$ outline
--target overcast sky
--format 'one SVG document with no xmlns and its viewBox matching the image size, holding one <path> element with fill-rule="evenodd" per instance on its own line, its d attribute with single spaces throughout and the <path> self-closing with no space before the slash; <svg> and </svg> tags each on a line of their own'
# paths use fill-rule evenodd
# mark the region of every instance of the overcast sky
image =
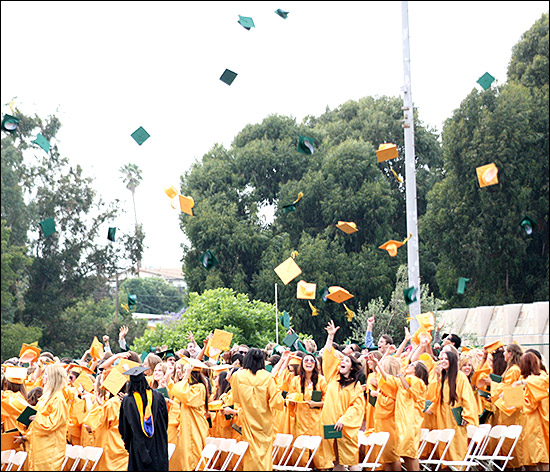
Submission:
<svg viewBox="0 0 550 472">
<path fill-rule="evenodd" d="M 307 115 L 319 116 L 327 109 L 367 96 L 400 96 L 403 83 L 402 3 L 398 2 L 99 2 L 1 1 L 1 92 L 2 114 L 10 113 L 8 105 L 12 98 L 22 113 L 43 117 L 56 114 L 63 125 L 57 137 L 61 154 L 83 167 L 85 175 L 94 177 L 94 187 L 106 202 L 119 197 L 127 211 L 125 215 L 107 226 L 117 226 L 119 232 L 132 232 L 133 220 L 131 196 L 120 178 L 120 166 L 135 162 L 143 171 L 143 180 L 136 192 L 137 215 L 146 233 L 143 267 L 180 268 L 184 236 L 179 227 L 177 211 L 172 209 L 163 188 L 173 185 L 179 188 L 179 177 L 218 142 L 229 148 L 234 137 L 248 124 L 259 123 L 270 114 L 292 116 L 299 122 Z M 496 78 L 496 84 L 504 84 L 512 48 L 549 7 L 547 1 L 497 2 L 424 2 L 408 1 L 412 96 L 422 122 L 438 130 L 473 88 L 479 88 L 475 81 L 487 71 Z M 140 125 L 152 136 L 140 147 L 130 136 Z M 231 87 L 218 80 L 226 67 L 238 74 Z M 237 23 L 239 15 L 252 17 L 256 27 L 246 30 Z M 289 12 L 287 20 L 273 13 L 278 8 Z"/>
</svg>

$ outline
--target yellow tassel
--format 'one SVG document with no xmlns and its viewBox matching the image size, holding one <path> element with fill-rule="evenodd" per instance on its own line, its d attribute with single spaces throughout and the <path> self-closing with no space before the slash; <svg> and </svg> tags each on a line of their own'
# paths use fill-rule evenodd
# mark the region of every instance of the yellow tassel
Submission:
<svg viewBox="0 0 550 472">
<path fill-rule="evenodd" d="M 355 315 L 353 311 L 348 308 L 344 303 L 343 305 L 345 309 L 347 314 L 347 319 L 350 323 Z"/>
<path fill-rule="evenodd" d="M 303 193 L 301 192 L 299 192 L 297 199 L 292 203 L 295 204 L 303 197 Z"/>
<path fill-rule="evenodd" d="M 412 232 L 404 241 L 403 239 L 403 244 L 405 244 L 412 236 Z"/>
<path fill-rule="evenodd" d="M 399 183 L 403 183 L 403 179 L 398 175 L 391 165 L 390 164 L 390 169 L 396 179 Z"/>
<path fill-rule="evenodd" d="M 296 251 L 292 251 L 290 256 L 291 256 L 292 259 L 295 259 L 298 255 L 299 253 Z"/>
<path fill-rule="evenodd" d="M 318 309 L 312 305 L 312 303 L 308 301 L 310 307 L 312 311 L 312 316 L 317 316 L 318 314 Z"/>
</svg>

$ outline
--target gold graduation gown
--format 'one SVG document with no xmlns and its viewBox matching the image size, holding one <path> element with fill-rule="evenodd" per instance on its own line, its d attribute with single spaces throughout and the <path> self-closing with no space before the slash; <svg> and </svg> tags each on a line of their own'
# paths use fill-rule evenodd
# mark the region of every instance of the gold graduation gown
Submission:
<svg viewBox="0 0 550 472">
<path fill-rule="evenodd" d="M 388 441 L 380 457 L 380 462 L 385 464 L 399 461 L 400 457 L 397 453 L 396 418 L 395 412 L 396 400 L 398 391 L 398 387 L 394 377 L 389 375 L 384 379 L 382 375 L 378 373 L 378 383 L 379 393 L 374 411 L 374 432 L 388 431 L 390 434 Z"/>
<path fill-rule="evenodd" d="M 388 377 L 388 380 L 397 384 L 398 389 L 395 404 L 395 418 L 397 443 L 396 448 L 396 454 L 400 457 L 418 458 L 418 450 L 420 442 L 420 437 L 421 429 L 424 418 L 423 410 L 424 410 L 427 392 L 427 387 L 423 380 L 413 375 L 405 376 L 405 379 L 411 387 L 407 390 L 403 385 L 400 379 L 395 377 Z"/>
<path fill-rule="evenodd" d="M 36 407 L 37 411 L 35 420 L 31 422 L 28 433 L 29 445 L 29 470 L 34 471 L 59 471 L 64 460 L 67 441 L 66 440 L 67 422 L 69 413 L 69 409 L 62 391 L 57 391 L 51 398 L 46 401 L 42 396 Z"/>
<path fill-rule="evenodd" d="M 522 433 L 516 447 L 521 449 L 522 465 L 527 466 L 532 466 L 539 463 L 549 464 L 549 380 L 547 373 L 541 372 L 541 375 L 531 375 L 527 377 L 524 392 L 524 400 L 523 413 L 521 417 Z"/>
<path fill-rule="evenodd" d="M 209 425 L 206 418 L 205 399 L 207 393 L 204 384 L 200 383 L 191 384 L 187 382 L 180 381 L 175 384 L 171 391 L 171 393 L 180 404 L 180 420 L 179 433 L 174 454 L 170 463 L 170 467 L 174 466 L 176 470 L 194 470 L 199 462 L 202 450 L 205 444 L 205 440 L 209 433 Z"/>
<path fill-rule="evenodd" d="M 99 409 L 97 415 L 90 419 L 89 424 L 94 432 L 95 440 L 95 446 L 103 448 L 103 453 L 96 467 L 97 470 L 120 471 L 127 470 L 129 454 L 125 447 L 118 428 L 121 402 L 118 396 L 114 396 L 107 400 Z"/>
<path fill-rule="evenodd" d="M 22 423 L 18 423 L 17 419 L 27 406 L 30 406 L 20 392 L 14 392 L 10 390 L 2 390 L 1 395 L 1 420 L 4 424 L 4 431 L 8 431 L 12 429 L 17 428 L 19 432 L 24 434 L 26 432 L 26 428 Z M 17 451 L 21 451 L 25 450 L 25 444 L 21 443 L 9 448 Z"/>
<path fill-rule="evenodd" d="M 242 459 L 243 470 L 272 470 L 272 444 L 275 437 L 275 431 L 273 425 L 273 410 L 282 410 L 284 400 L 271 374 L 263 369 L 259 370 L 254 374 L 248 369 L 241 369 L 231 376 L 231 387 L 234 401 L 240 405 L 239 416 L 242 426 L 242 439 L 250 444 Z"/>
<path fill-rule="evenodd" d="M 464 460 L 467 451 L 468 445 L 467 431 L 466 426 L 459 426 L 456 421 L 452 412 L 452 408 L 463 407 L 462 416 L 467 424 L 479 426 L 479 418 L 477 414 L 477 407 L 473 392 L 468 379 L 463 372 L 457 371 L 456 385 L 457 401 L 452 405 L 449 404 L 449 386 L 446 380 L 443 390 L 443 397 L 441 397 L 441 384 L 435 375 L 433 379 L 434 384 L 432 388 L 428 388 L 428 399 L 433 402 L 428 409 L 435 413 L 435 423 L 437 429 L 455 429 L 455 435 L 451 443 L 445 458 L 447 460 Z M 446 445 L 439 446 L 439 453 L 442 453 Z"/>
</svg>

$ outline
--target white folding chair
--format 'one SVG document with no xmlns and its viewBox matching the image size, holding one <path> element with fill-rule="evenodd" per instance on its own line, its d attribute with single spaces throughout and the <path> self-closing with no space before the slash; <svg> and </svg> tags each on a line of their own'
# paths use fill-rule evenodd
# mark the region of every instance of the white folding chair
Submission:
<svg viewBox="0 0 550 472">
<path fill-rule="evenodd" d="M 437 430 L 438 434 L 437 438 L 429 458 L 425 460 L 419 460 L 420 466 L 425 470 L 432 470 L 431 466 L 435 465 L 436 466 L 434 470 L 438 471 L 442 464 L 455 434 L 455 430 L 451 428 L 449 429 Z M 433 459 L 434 454 L 439 445 L 440 444 L 446 444 L 446 445 L 439 459 Z"/>
<path fill-rule="evenodd" d="M 390 433 L 388 432 L 378 432 L 372 433 L 367 436 L 361 430 L 358 435 L 358 442 L 359 446 L 364 445 L 368 448 L 362 461 L 358 465 L 362 468 L 370 468 L 372 472 L 377 468 L 383 465 L 379 461 L 389 439 Z M 375 446 L 380 446 L 379 452 L 374 462 L 369 461 L 371 453 Z"/>
<path fill-rule="evenodd" d="M 483 445 L 488 434 L 487 428 L 483 428 L 477 427 L 468 445 L 467 452 L 463 460 L 441 460 L 442 464 L 448 467 L 452 470 L 463 470 L 467 471 L 476 464 L 474 457 L 480 450 Z M 438 470 L 439 466 L 435 469 Z"/>
<path fill-rule="evenodd" d="M 20 471 L 27 457 L 28 452 L 24 451 L 18 451 L 11 457 L 9 461 L 5 470 L 8 471 L 15 470 Z M 17 466 L 17 469 L 13 469 L 14 466 Z"/>
<path fill-rule="evenodd" d="M 320 436 L 300 435 L 295 440 L 291 450 L 284 464 L 282 465 L 273 466 L 273 470 L 280 470 L 303 471 L 311 470 L 310 465 L 321 443 L 322 439 Z M 309 458 L 305 466 L 299 466 L 303 456 L 306 451 L 310 451 Z M 289 462 L 294 454 L 299 452 L 299 454 L 293 465 L 289 464 Z"/>
<path fill-rule="evenodd" d="M 225 471 L 229 465 L 234 456 L 238 456 L 239 458 L 232 470 L 236 471 L 239 466 L 241 462 L 243 457 L 247 450 L 249 445 L 247 441 L 240 441 L 235 444 L 231 446 L 229 453 L 220 470 Z"/>
<path fill-rule="evenodd" d="M 308 435 L 300 435 L 295 438 L 290 451 L 287 456 L 286 460 L 283 465 L 272 466 L 274 470 L 287 470 L 288 464 L 291 458 L 295 451 L 301 451 L 295 465 L 297 465 L 301 459 L 302 455 L 303 455 L 306 442 Z"/>
<path fill-rule="evenodd" d="M 522 431 L 522 425 L 511 425 L 506 427 L 505 431 L 501 434 L 500 439 L 492 455 L 479 455 L 475 457 L 475 462 L 486 470 L 493 470 L 495 468 L 501 471 L 504 471 L 508 462 L 513 458 L 513 452 L 516 446 Z M 507 455 L 499 455 L 502 445 L 506 439 L 514 440 Z M 497 461 L 503 463 L 499 465 Z"/>
<path fill-rule="evenodd" d="M 11 449 L 12 450 L 7 450 L 1 451 L 1 470 L 5 470 L 5 469 L 12 459 L 16 452 L 15 450 Z"/>
<path fill-rule="evenodd" d="M 84 460 L 83 464 L 80 468 L 81 471 L 84 471 L 88 465 L 89 461 L 92 465 L 90 471 L 93 471 L 97 465 L 103 453 L 103 448 L 91 446 L 87 446 L 83 448 L 81 455 L 81 459 Z"/>
<path fill-rule="evenodd" d="M 209 470 L 220 470 L 215 468 L 217 463 L 220 459 L 221 454 L 225 452 L 225 453 L 229 454 L 232 446 L 233 446 L 237 443 L 236 439 L 230 438 L 214 438 L 219 440 L 219 442 L 214 442 L 217 444 L 218 448 L 210 467 Z M 221 464 L 222 466 L 224 461 L 222 461 Z"/>
<path fill-rule="evenodd" d="M 428 435 L 430 430 L 427 428 L 421 428 L 420 441 L 418 452 L 418 456 L 419 458 L 422 454 L 426 446 L 427 442 Z"/>
<path fill-rule="evenodd" d="M 204 446 L 201 452 L 201 456 L 199 461 L 196 466 L 195 471 L 202 470 L 207 470 L 212 460 L 217 449 L 217 445 L 211 442 Z"/>
<path fill-rule="evenodd" d="M 176 446 L 176 444 L 174 443 L 168 443 L 168 460 L 170 461 L 171 458 L 175 450 Z"/>
<path fill-rule="evenodd" d="M 486 451 L 489 444 L 491 440 L 496 440 L 497 442 L 493 452 L 493 455 L 498 453 L 504 440 L 503 435 L 508 427 L 504 425 L 496 425 L 489 429 L 489 433 L 486 437 L 484 442 L 478 451 L 473 457 L 476 462 L 478 458 L 487 456 Z M 480 460 L 483 462 L 483 459 Z"/>
<path fill-rule="evenodd" d="M 434 460 L 434 456 L 437 450 L 438 443 L 441 430 L 435 429 L 429 431 L 424 443 L 424 446 L 420 452 L 419 450 L 419 457 L 429 443 L 431 447 L 430 453 L 426 459 L 419 459 L 419 465 L 422 470 L 430 470 L 430 466 Z"/>
<path fill-rule="evenodd" d="M 70 470 L 73 471 L 77 470 L 77 467 L 80 460 L 82 456 L 83 448 L 84 450 L 83 446 L 79 445 L 73 445 L 71 449 L 68 452 L 66 448 L 66 457 L 69 459 L 73 459 L 74 461 L 72 466 Z"/>
<path fill-rule="evenodd" d="M 277 466 L 282 466 L 287 453 L 293 441 L 293 435 L 289 434 L 277 433 L 275 439 L 273 443 L 272 454 L 273 463 L 274 467 Z M 279 453 L 281 454 L 278 460 L 276 458 Z"/>
</svg>

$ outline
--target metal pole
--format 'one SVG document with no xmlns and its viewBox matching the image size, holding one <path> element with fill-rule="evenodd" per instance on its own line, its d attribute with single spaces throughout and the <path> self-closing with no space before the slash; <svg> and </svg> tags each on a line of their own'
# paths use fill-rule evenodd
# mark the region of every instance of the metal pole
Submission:
<svg viewBox="0 0 550 472">
<path fill-rule="evenodd" d="M 277 289 L 277 285 L 275 282 L 275 314 L 276 334 L 276 343 L 279 344 L 279 338 L 278 319 L 278 312 Z"/>
<path fill-rule="evenodd" d="M 420 326 L 414 316 L 421 313 L 420 296 L 419 251 L 417 223 L 418 223 L 416 197 L 415 155 L 414 138 L 414 117 L 411 87 L 410 64 L 409 28 L 408 17 L 408 1 L 402 1 L 402 29 L 403 51 L 404 81 L 404 104 L 403 108 L 404 116 L 403 122 L 405 147 L 405 174 L 406 196 L 407 230 L 408 235 L 413 234 L 407 245 L 408 263 L 408 274 L 409 286 L 415 286 L 418 290 L 417 301 L 409 304 L 409 312 L 412 319 L 410 323 L 411 334 Z"/>
<path fill-rule="evenodd" d="M 119 318 L 119 290 L 118 273 L 117 271 L 115 275 L 116 285 L 116 321 L 118 324 Z"/>
</svg>

